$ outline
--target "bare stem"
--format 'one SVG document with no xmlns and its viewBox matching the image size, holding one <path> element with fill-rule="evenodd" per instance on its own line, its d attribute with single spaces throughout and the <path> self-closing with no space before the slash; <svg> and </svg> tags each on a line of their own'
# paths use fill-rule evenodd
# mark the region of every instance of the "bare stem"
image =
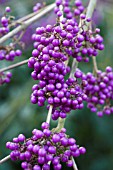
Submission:
<svg viewBox="0 0 113 170">
<path fill-rule="evenodd" d="M 73 168 L 74 170 L 78 170 L 77 166 L 73 157 L 72 158 L 73 164 Z"/>
<path fill-rule="evenodd" d="M 29 19 L 22 23 L 24 24 L 20 25 L 10 32 L 4 36 L 0 39 L 0 44 L 1 44 L 11 37 L 13 36 L 22 30 L 26 29 L 28 26 L 35 22 L 44 15 L 48 13 L 50 11 L 54 9 L 55 5 L 55 3 L 52 4 L 46 7 L 40 12 L 36 15 Z"/>
<path fill-rule="evenodd" d="M 0 164 L 4 163 L 5 162 L 10 159 L 10 155 L 7 156 L 1 160 L 0 159 Z"/>
<path fill-rule="evenodd" d="M 87 10 L 86 17 L 87 18 L 92 18 L 93 13 L 96 6 L 97 0 L 90 0 L 89 3 Z"/>
<path fill-rule="evenodd" d="M 17 67 L 21 66 L 27 63 L 28 63 L 28 59 L 23 61 L 22 61 L 15 64 L 9 66 L 2 69 L 0 69 L 0 72 L 9 71 L 7 70 L 13 69 Z"/>
<path fill-rule="evenodd" d="M 47 117 L 46 121 L 49 125 L 50 121 L 52 112 L 53 106 L 54 105 L 50 105 Z"/>
<path fill-rule="evenodd" d="M 57 127 L 51 130 L 54 132 L 60 132 L 61 130 L 64 126 L 66 118 L 63 119 L 59 117 Z"/>
<path fill-rule="evenodd" d="M 22 31 L 18 38 L 16 39 L 14 38 L 13 42 L 14 41 L 13 45 L 19 44 L 19 42 L 25 33 L 25 30 L 22 30 Z"/>
<path fill-rule="evenodd" d="M 78 61 L 77 63 L 76 59 L 73 59 L 71 73 L 70 71 L 70 76 L 68 77 L 73 78 L 74 78 L 74 73 L 78 65 Z"/>
<path fill-rule="evenodd" d="M 95 75 L 98 71 L 97 62 L 96 61 L 96 57 L 93 56 L 93 61 L 94 71 Z"/>
</svg>

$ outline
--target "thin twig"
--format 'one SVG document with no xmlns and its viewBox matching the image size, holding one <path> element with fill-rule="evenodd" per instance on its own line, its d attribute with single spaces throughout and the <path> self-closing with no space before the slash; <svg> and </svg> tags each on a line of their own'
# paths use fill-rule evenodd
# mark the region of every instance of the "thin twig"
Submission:
<svg viewBox="0 0 113 170">
<path fill-rule="evenodd" d="M 74 72 L 75 72 L 78 65 L 78 61 L 77 63 L 76 59 L 73 59 L 71 73 L 70 71 L 70 76 L 68 77 L 73 78 L 74 78 Z"/>
<path fill-rule="evenodd" d="M 59 117 L 57 127 L 53 129 L 52 128 L 52 132 L 57 132 L 57 133 L 61 131 L 61 130 L 64 126 L 66 118 L 63 119 Z"/>
<path fill-rule="evenodd" d="M 93 56 L 92 60 L 93 59 L 94 72 L 96 74 L 97 74 L 98 70 L 96 59 L 97 58 Z"/>
<path fill-rule="evenodd" d="M 4 163 L 5 162 L 10 159 L 10 155 L 7 156 L 1 160 L 0 159 L 0 164 Z"/>
<path fill-rule="evenodd" d="M 54 9 L 55 5 L 55 3 L 54 3 L 50 5 L 45 8 L 39 13 L 31 18 L 24 22 L 22 23 L 24 24 L 20 25 L 16 28 L 4 36 L 0 39 L 0 44 L 1 44 L 11 37 L 13 36 L 22 30 L 25 29 L 30 25 L 35 22 L 44 15 L 48 13 L 49 12 Z"/>
<path fill-rule="evenodd" d="M 22 30 L 22 31 L 19 36 L 19 37 L 14 39 L 14 41 L 13 45 L 19 44 L 19 42 L 25 33 L 25 30 Z"/>
<path fill-rule="evenodd" d="M 15 64 L 9 66 L 2 69 L 0 69 L 0 73 L 6 71 L 7 71 L 11 69 L 13 69 L 17 67 L 21 66 L 28 63 L 28 59 L 23 61 L 22 61 Z"/>
<path fill-rule="evenodd" d="M 50 121 L 52 112 L 53 107 L 54 106 L 50 105 L 47 117 L 46 121 L 49 125 Z"/>
<path fill-rule="evenodd" d="M 78 170 L 77 166 L 73 157 L 72 158 L 73 164 L 73 168 L 74 170 Z"/>
<path fill-rule="evenodd" d="M 97 0 L 90 0 L 89 4 L 87 9 L 86 18 L 92 18 L 93 13 L 96 6 Z M 88 23 L 87 22 L 87 24 L 88 24 Z"/>
</svg>

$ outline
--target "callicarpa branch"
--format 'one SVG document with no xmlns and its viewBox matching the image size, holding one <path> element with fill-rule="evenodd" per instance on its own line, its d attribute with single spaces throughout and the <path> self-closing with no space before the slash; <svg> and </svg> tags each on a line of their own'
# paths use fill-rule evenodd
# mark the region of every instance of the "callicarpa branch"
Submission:
<svg viewBox="0 0 113 170">
<path fill-rule="evenodd" d="M 46 104 L 47 114 L 47 119 L 45 116 L 45 121 L 41 125 L 41 130 L 37 129 L 38 128 L 32 130 L 32 137 L 26 138 L 24 134 L 20 134 L 11 141 L 6 143 L 6 148 L 11 150 L 10 155 L 0 160 L 0 165 L 10 159 L 14 161 L 20 160 L 22 169 L 27 170 L 51 170 L 49 169 L 59 170 L 63 169 L 62 164 L 63 162 L 67 167 L 71 167 L 75 170 L 79 170 L 75 160 L 86 153 L 86 148 L 83 146 L 79 146 L 76 140 L 68 135 L 65 127 L 67 116 L 70 116 L 72 110 L 82 110 L 85 102 L 90 111 L 96 113 L 98 117 L 102 117 L 104 114 L 109 115 L 113 112 L 112 99 L 113 101 L 113 69 L 109 66 L 106 67 L 104 72 L 98 69 L 96 59 L 98 56 L 99 51 L 104 50 L 103 37 L 102 39 L 100 28 L 93 28 L 93 14 L 96 7 L 97 0 L 90 0 L 86 7 L 81 0 L 70 1 L 68 0 L 57 0 L 52 4 L 48 5 L 45 3 L 37 3 L 33 8 L 33 12 L 15 21 L 15 17 L 11 15 L 11 8 L 6 6 L 4 14 L 1 19 L 0 36 L 0 60 L 4 60 L 5 62 L 14 61 L 16 57 L 22 58 L 23 53 L 26 44 L 22 40 L 22 38 L 26 32 L 27 28 L 51 11 L 54 11 L 56 17 L 55 20 L 55 24 L 38 27 L 33 33 L 31 38 L 33 46 L 31 57 L 8 66 L 4 68 L 0 68 L 0 85 L 8 84 L 11 80 L 12 74 L 9 70 L 25 65 L 30 69 L 32 69 L 31 78 L 37 83 L 33 85 L 30 99 L 32 104 L 36 104 L 40 107 L 44 107 Z M 92 72 L 84 73 L 84 71 L 78 68 L 81 62 L 87 67 L 90 61 L 92 59 L 93 67 Z M 52 129 L 50 125 L 51 120 L 55 121 L 58 120 L 58 123 L 56 127 Z M 10 43 L 5 44 L 5 42 L 9 41 L 10 38 Z M 70 60 L 72 65 L 70 68 L 69 64 Z"/>
</svg>

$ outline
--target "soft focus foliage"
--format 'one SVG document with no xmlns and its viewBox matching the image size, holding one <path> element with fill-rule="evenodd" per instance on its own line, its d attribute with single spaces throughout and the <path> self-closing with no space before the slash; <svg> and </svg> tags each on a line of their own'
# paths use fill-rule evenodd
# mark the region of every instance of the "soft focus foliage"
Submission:
<svg viewBox="0 0 113 170">
<path fill-rule="evenodd" d="M 41 108 L 36 105 L 32 105 L 30 102 L 31 88 L 34 83 L 30 76 L 31 70 L 26 65 L 19 68 L 12 70 L 12 80 L 10 84 L 0 87 L 0 147 L 0 159 L 10 153 L 5 147 L 5 144 L 8 140 L 11 141 L 13 137 L 21 133 L 25 134 L 27 137 L 31 136 L 31 132 L 33 128 L 40 128 L 41 123 L 46 120 L 47 110 L 43 107 Z M 113 115 L 107 116 L 102 117 L 104 118 L 98 118 L 95 113 L 91 113 L 89 109 L 85 108 L 81 111 L 73 111 L 72 114 L 67 117 L 66 123 L 67 133 L 72 137 L 76 138 L 78 143 L 85 146 L 87 150 L 87 153 L 76 160 L 80 170 L 112 170 L 113 168 L 113 122 Z M 113 37 L 113 10 L 113 2 L 100 0 L 98 3 L 97 8 L 95 12 L 94 19 L 95 23 L 101 30 L 101 34 L 104 38 L 105 50 L 99 53 L 99 55 L 97 58 L 99 70 L 100 69 L 104 71 L 106 66 L 108 65 L 113 67 Z M 32 11 L 33 5 L 37 2 L 36 0 L 32 1 L 28 0 L 26 1 L 18 0 L 0 0 L 0 16 L 3 13 L 5 6 L 11 6 L 13 14 L 19 18 L 27 14 Z M 37 26 L 44 26 L 49 23 L 54 24 L 55 20 L 55 16 L 53 12 L 51 12 L 44 17 L 28 28 L 26 35 L 24 36 L 24 40 L 29 44 L 29 48 L 26 47 L 21 60 L 23 60 L 30 57 L 32 49 L 31 41 L 30 37 L 33 32 Z M 18 170 L 22 168 L 18 164 L 13 162 L 9 160 L 7 162 L 0 166 L 0 170 Z M 88 63 L 80 63 L 80 67 L 84 72 L 92 71 L 92 60 Z M 1 61 L 0 68 L 10 64 L 9 62 Z M 51 128 L 56 126 L 56 123 L 52 121 L 51 124 Z M 53 2 L 52 0 L 47 0 L 48 5 Z M 16 58 L 15 63 L 20 60 L 20 58 Z M 68 167 L 63 169 L 69 169 Z"/>
</svg>

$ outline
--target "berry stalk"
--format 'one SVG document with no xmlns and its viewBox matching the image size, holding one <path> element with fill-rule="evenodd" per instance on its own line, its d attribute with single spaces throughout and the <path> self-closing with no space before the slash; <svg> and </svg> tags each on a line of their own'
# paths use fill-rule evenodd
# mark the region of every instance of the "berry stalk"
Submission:
<svg viewBox="0 0 113 170">
<path fill-rule="evenodd" d="M 73 168 L 74 170 L 78 170 L 77 166 L 73 157 L 72 158 L 73 164 Z"/>
<path fill-rule="evenodd" d="M 52 112 L 53 107 L 54 106 L 50 105 L 47 117 L 46 121 L 49 125 L 50 121 Z"/>
<path fill-rule="evenodd" d="M 1 160 L 0 159 L 0 164 L 4 163 L 5 162 L 10 159 L 10 155 L 7 156 Z"/>
<path fill-rule="evenodd" d="M 86 17 L 87 18 L 92 18 L 93 13 L 96 6 L 97 0 L 90 0 L 89 3 L 87 10 Z"/>
<path fill-rule="evenodd" d="M 97 74 L 98 70 L 96 59 L 93 55 L 93 59 L 92 57 L 93 61 L 94 70 L 94 74 Z"/>
<path fill-rule="evenodd" d="M 28 59 L 26 60 L 24 60 L 15 64 L 10 65 L 10 66 L 0 69 L 0 73 L 6 71 L 11 70 L 9 69 L 14 69 L 15 68 L 23 65 L 28 63 Z"/>
</svg>

